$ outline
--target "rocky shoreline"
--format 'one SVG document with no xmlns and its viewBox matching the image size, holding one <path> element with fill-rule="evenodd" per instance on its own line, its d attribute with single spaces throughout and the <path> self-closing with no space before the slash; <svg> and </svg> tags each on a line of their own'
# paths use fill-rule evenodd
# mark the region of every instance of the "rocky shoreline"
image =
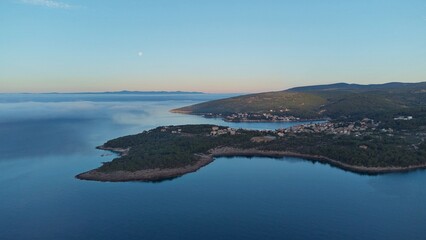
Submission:
<svg viewBox="0 0 426 240">
<path fill-rule="evenodd" d="M 208 154 L 198 154 L 199 160 L 196 164 L 183 167 L 163 169 L 149 169 L 136 171 L 132 172 L 128 171 L 100 172 L 97 168 L 77 175 L 76 178 L 82 180 L 86 180 L 112 182 L 141 181 L 160 181 L 179 177 L 188 173 L 194 172 L 214 161 L 214 158 L 219 157 L 234 157 L 238 156 L 253 157 L 296 157 L 328 164 L 335 167 L 348 171 L 360 174 L 367 174 L 371 175 L 378 174 L 398 172 L 405 172 L 420 169 L 426 169 L 426 164 L 403 167 L 369 167 L 349 165 L 330 158 L 318 155 L 312 155 L 286 151 L 268 151 L 256 149 L 243 149 L 228 147 L 222 147 L 209 150 Z M 110 148 L 102 147 L 103 146 L 97 148 L 100 149 L 116 152 L 122 155 L 128 153 L 129 149 Z"/>
<path fill-rule="evenodd" d="M 160 169 L 153 169 L 141 170 L 132 172 L 128 171 L 101 172 L 96 169 L 85 172 L 80 174 L 76 176 L 77 179 L 84 180 L 111 182 L 141 181 L 158 181 L 170 179 L 178 177 L 188 173 L 194 172 L 213 161 L 212 157 L 205 155 L 200 155 L 200 159 L 196 164 L 183 167 L 176 168 Z"/>
<path fill-rule="evenodd" d="M 352 165 L 343 163 L 337 160 L 322 156 L 318 155 L 314 155 L 285 151 L 269 151 L 254 149 L 241 149 L 225 147 L 220 148 L 211 150 L 212 157 L 231 157 L 235 156 L 258 157 L 293 157 L 302 158 L 307 160 L 316 161 L 328 164 L 335 167 L 348 171 L 360 174 L 370 174 L 370 175 L 387 173 L 400 172 L 405 172 L 420 169 L 426 169 L 426 164 L 409 166 L 405 167 L 369 167 Z"/>
<path fill-rule="evenodd" d="M 96 149 L 104 150 L 112 152 L 117 154 L 121 156 L 126 156 L 128 153 L 130 149 L 131 148 L 116 148 L 106 147 L 103 145 L 96 147 Z"/>
</svg>

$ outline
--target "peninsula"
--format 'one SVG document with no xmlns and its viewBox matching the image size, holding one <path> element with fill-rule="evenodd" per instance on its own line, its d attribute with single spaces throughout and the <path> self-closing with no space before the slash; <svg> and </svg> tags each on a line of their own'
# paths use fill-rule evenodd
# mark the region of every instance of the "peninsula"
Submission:
<svg viewBox="0 0 426 240">
<path fill-rule="evenodd" d="M 327 163 L 342 169 L 358 173 L 373 174 L 411 170 L 421 168 L 426 168 L 426 145 L 423 141 L 413 143 L 404 138 L 404 133 L 396 138 L 379 128 L 377 123 L 369 119 L 348 124 L 336 123 L 323 123 L 297 126 L 289 129 L 280 129 L 273 131 L 262 131 L 235 129 L 222 126 L 208 125 L 194 125 L 166 126 L 160 127 L 134 135 L 122 137 L 109 141 L 99 148 L 120 153 L 119 157 L 110 162 L 105 163 L 99 168 L 77 175 L 78 179 L 102 181 L 158 181 L 178 177 L 197 170 L 213 161 L 215 157 L 226 156 L 260 156 L 273 157 L 292 156 Z"/>
<path fill-rule="evenodd" d="M 361 85 L 339 84 L 304 87 L 277 92 L 254 94 L 212 101 L 172 110 L 174 112 L 202 115 L 206 117 L 220 117 L 227 121 L 290 121 L 327 119 L 320 123 L 299 125 L 286 129 L 279 129 L 272 131 L 260 131 L 229 128 L 225 126 L 207 125 L 195 125 L 163 126 L 134 135 L 122 137 L 108 141 L 98 148 L 115 152 L 120 156 L 96 169 L 77 175 L 78 179 L 102 181 L 158 181 L 178 177 L 197 170 L 213 161 L 215 157 L 226 156 L 262 156 L 273 157 L 292 156 L 315 161 L 323 162 L 348 171 L 365 174 L 374 174 L 407 171 L 426 167 L 426 83 L 390 83 L 379 85 Z"/>
</svg>

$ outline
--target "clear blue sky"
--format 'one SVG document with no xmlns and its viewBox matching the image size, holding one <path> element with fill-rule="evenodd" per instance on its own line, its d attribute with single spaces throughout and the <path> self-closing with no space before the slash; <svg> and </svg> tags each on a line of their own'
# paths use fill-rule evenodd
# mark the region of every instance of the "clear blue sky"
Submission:
<svg viewBox="0 0 426 240">
<path fill-rule="evenodd" d="M 411 82 L 426 81 L 426 0 L 361 0 L 353 1 L 331 0 L 276 0 L 127 0 L 0 0 L 0 92 L 96 91 L 113 90 L 191 90 L 211 92 L 255 92 L 286 89 L 293 86 L 341 82 L 364 83 L 380 83 L 394 81 Z"/>
</svg>

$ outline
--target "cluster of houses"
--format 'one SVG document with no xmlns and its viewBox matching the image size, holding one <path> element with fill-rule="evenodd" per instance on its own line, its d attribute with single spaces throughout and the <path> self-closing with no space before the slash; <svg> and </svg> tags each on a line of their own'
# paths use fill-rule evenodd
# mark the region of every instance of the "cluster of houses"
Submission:
<svg viewBox="0 0 426 240">
<path fill-rule="evenodd" d="M 179 129 L 172 130 L 171 133 L 174 134 L 181 133 L 182 131 L 182 129 L 181 128 L 177 128 Z M 168 132 L 166 131 L 170 128 L 167 126 L 163 126 L 165 127 L 162 127 L 160 131 L 163 132 Z"/>
<path fill-rule="evenodd" d="M 283 122 L 298 121 L 301 119 L 293 116 L 282 116 L 269 113 L 235 113 L 224 117 L 224 121 L 235 122 L 256 121 L 281 121 Z"/>
<path fill-rule="evenodd" d="M 360 136 L 367 132 L 373 131 L 378 129 L 379 124 L 373 120 L 366 118 L 362 120 L 354 122 L 328 122 L 307 124 L 299 125 L 284 129 L 270 130 L 260 130 L 267 135 L 258 139 L 253 139 L 253 141 L 269 141 L 273 140 L 277 137 L 283 137 L 287 134 L 292 133 L 322 133 L 340 135 L 351 135 Z M 216 136 L 226 134 L 234 135 L 238 133 L 237 129 L 231 128 L 221 128 L 217 126 L 213 126 L 210 133 L 211 136 Z M 382 132 L 386 132 L 390 133 L 394 130 L 390 129 L 381 129 Z"/>
<path fill-rule="evenodd" d="M 322 133 L 340 135 L 349 135 L 360 136 L 365 135 L 371 133 L 376 130 L 389 135 L 393 135 L 394 130 L 390 128 L 388 129 L 378 129 L 380 123 L 368 118 L 365 118 L 359 121 L 349 122 L 327 122 L 315 123 L 299 125 L 288 128 L 282 129 L 278 129 L 274 131 L 268 130 L 262 130 L 270 136 L 274 136 L 283 137 L 287 134 L 308 133 Z M 226 128 L 217 126 L 213 126 L 210 131 L 209 136 L 216 136 L 223 135 L 225 134 L 234 135 L 238 134 L 238 130 L 233 128 Z M 170 133 L 177 134 L 182 133 L 182 129 L 178 128 L 172 128 Z M 396 120 L 409 120 L 414 119 L 410 116 L 405 117 L 400 117 L 394 119 Z M 246 118 L 250 115 L 243 113 L 245 114 L 234 114 L 239 118 Z M 265 114 L 261 115 L 269 118 L 275 115 Z M 164 132 L 168 131 L 168 127 L 164 127 L 160 130 Z M 262 141 L 267 140 L 267 141 L 274 140 L 271 138 L 265 139 L 261 138 Z"/>
<path fill-rule="evenodd" d="M 356 136 L 360 136 L 364 132 L 368 130 L 374 131 L 379 125 L 379 123 L 373 122 L 375 121 L 370 119 L 366 118 L 362 120 L 354 122 L 328 122 L 311 124 L 307 124 L 295 126 L 285 129 L 281 129 L 277 130 L 277 135 L 282 137 L 287 133 L 324 133 L 328 134 L 349 135 L 353 134 Z"/>
<path fill-rule="evenodd" d="M 226 134 L 235 135 L 237 132 L 237 130 L 232 128 L 223 128 L 221 129 L 217 126 L 213 126 L 211 131 L 210 134 L 212 136 L 214 136 Z"/>
<path fill-rule="evenodd" d="M 237 129 L 231 128 L 221 128 L 218 126 L 213 126 L 210 131 L 209 135 L 213 136 L 224 135 L 224 134 L 235 135 L 237 134 Z M 173 134 L 178 134 L 183 133 L 181 128 L 178 128 L 165 126 L 160 129 L 161 132 L 169 132 Z"/>
<path fill-rule="evenodd" d="M 397 116 L 399 117 L 395 117 L 394 120 L 396 121 L 401 120 L 406 121 L 411 120 L 414 118 L 411 116 Z"/>
<path fill-rule="evenodd" d="M 226 134 L 235 135 L 237 134 L 237 129 L 231 128 L 221 128 L 218 126 L 213 126 L 210 131 L 209 135 L 214 136 L 222 135 Z M 183 133 L 181 128 L 171 128 L 167 126 L 165 126 L 160 129 L 161 132 L 169 132 L 173 134 L 178 134 Z"/>
</svg>

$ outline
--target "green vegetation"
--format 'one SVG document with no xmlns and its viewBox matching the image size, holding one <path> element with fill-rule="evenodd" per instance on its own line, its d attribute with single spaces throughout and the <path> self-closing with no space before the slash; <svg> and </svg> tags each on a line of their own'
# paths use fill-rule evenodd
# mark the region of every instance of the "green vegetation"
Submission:
<svg viewBox="0 0 426 240">
<path fill-rule="evenodd" d="M 410 138 L 414 133 L 405 131 L 397 132 L 392 136 L 379 130 L 368 131 L 363 136 L 328 134 L 323 132 L 315 133 L 287 133 L 279 138 L 276 131 L 256 131 L 239 129 L 234 134 L 230 134 L 226 127 L 219 127 L 219 131 L 224 131 L 224 134 L 211 136 L 213 125 L 184 125 L 176 126 L 161 127 L 135 135 L 118 138 L 105 143 L 104 147 L 121 148 L 130 148 L 128 155 L 117 158 L 99 168 L 100 172 L 109 172 L 121 170 L 128 171 L 134 171 L 148 169 L 158 169 L 182 167 L 196 163 L 199 159 L 198 154 L 209 154 L 209 150 L 220 147 L 231 147 L 241 149 L 254 149 L 262 151 L 287 151 L 304 154 L 324 156 L 352 166 L 373 167 L 405 167 L 426 164 L 426 143 L 418 142 L 418 138 Z M 267 136 L 275 136 L 273 141 L 252 141 L 254 137 L 264 137 Z"/>
<path fill-rule="evenodd" d="M 337 84 L 296 88 L 285 91 L 254 94 L 207 102 L 174 110 L 180 112 L 235 119 L 263 116 L 267 119 L 273 119 L 277 116 L 290 117 L 287 119 L 312 119 L 329 118 L 329 122 L 313 125 L 306 125 L 284 130 L 270 131 L 236 130 L 221 126 L 207 125 L 189 125 L 160 127 L 134 135 L 122 137 L 106 142 L 104 148 L 130 149 L 128 152 L 110 162 L 105 163 L 99 168 L 84 174 L 83 179 L 116 179 L 99 177 L 99 173 L 107 175 L 118 171 L 133 172 L 141 170 L 155 170 L 159 174 L 155 179 L 161 178 L 163 169 L 175 169 L 190 166 L 197 166 L 202 156 L 229 155 L 214 150 L 227 148 L 238 149 L 237 153 L 246 150 L 256 155 L 274 156 L 277 151 L 284 155 L 289 153 L 302 154 L 317 160 L 325 160 L 335 165 L 359 172 L 378 172 L 392 170 L 403 170 L 412 167 L 426 167 L 426 87 L 426 83 L 408 84 L 390 83 L 382 85 L 359 85 Z M 174 175 L 179 176 L 192 170 L 178 172 Z"/>
<path fill-rule="evenodd" d="M 196 114 L 210 114 L 208 113 L 227 115 L 234 113 L 259 113 L 268 112 L 272 110 L 275 112 L 280 112 L 280 110 L 287 111 L 286 114 L 295 115 L 305 118 L 315 118 L 319 116 L 318 113 L 320 106 L 327 103 L 327 99 L 321 96 L 308 93 L 280 92 L 269 92 L 265 93 L 253 94 L 223 99 L 211 101 L 177 109 L 174 111 Z"/>
<path fill-rule="evenodd" d="M 147 169 L 185 167 L 183 166 L 194 164 L 198 159 L 195 154 L 205 153 L 210 149 L 221 146 L 239 145 L 235 143 L 239 143 L 249 142 L 250 138 L 258 134 L 254 131 L 244 131 L 244 134 L 232 135 L 209 136 L 213 125 L 184 125 L 182 126 L 175 126 L 161 127 L 135 135 L 123 137 L 111 140 L 104 144 L 104 147 L 119 148 L 130 148 L 128 155 L 123 156 L 112 161 L 104 164 L 99 170 L 104 172 L 121 170 L 132 171 Z M 181 129 L 181 133 L 171 133 L 179 129 Z"/>
<path fill-rule="evenodd" d="M 426 144 L 422 142 L 416 150 L 406 139 L 399 137 L 393 137 L 383 134 L 377 133 L 368 136 L 358 137 L 343 135 L 330 135 L 318 133 L 312 134 L 300 134 L 290 135 L 260 147 L 261 149 L 282 151 L 284 149 L 288 151 L 292 151 L 312 155 L 319 155 L 334 159 L 340 162 L 354 166 L 375 167 L 407 167 L 413 165 L 420 165 L 426 163 Z M 360 148 L 364 146 L 367 148 Z"/>
<path fill-rule="evenodd" d="M 377 118 L 383 115 L 396 114 L 399 112 L 409 112 L 413 109 L 416 113 L 420 109 L 426 107 L 426 82 L 409 84 L 405 83 L 392 83 L 380 85 L 360 85 L 338 84 L 295 88 L 284 91 L 253 94 L 212 101 L 173 110 L 179 112 L 203 115 L 209 114 L 225 116 L 235 113 L 271 113 L 278 115 L 295 116 L 304 119 L 308 119 L 329 118 L 334 119 L 343 117 L 346 118 L 359 118 L 364 117 Z"/>
</svg>

